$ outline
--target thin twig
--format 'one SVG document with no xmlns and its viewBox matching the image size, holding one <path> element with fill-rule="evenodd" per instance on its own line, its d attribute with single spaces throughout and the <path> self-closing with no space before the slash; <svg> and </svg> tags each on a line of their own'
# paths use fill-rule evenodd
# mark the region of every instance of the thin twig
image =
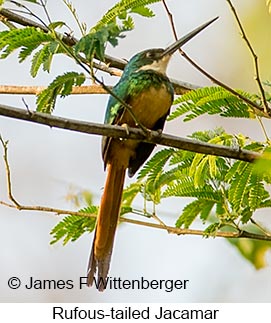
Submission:
<svg viewBox="0 0 271 323">
<path fill-rule="evenodd" d="M 105 83 L 98 78 L 97 78 L 92 71 L 92 70 L 91 66 L 87 65 L 87 68 L 84 64 L 75 54 L 62 40 L 57 34 L 55 34 L 56 38 L 59 43 L 70 57 L 75 60 L 76 63 L 86 72 L 98 83 L 102 86 L 104 90 L 119 102 L 124 109 L 126 109 L 134 121 L 136 125 L 137 126 L 143 130 L 143 132 L 147 134 L 149 131 L 138 119 L 134 113 L 133 108 L 126 102 L 114 92 L 111 88 L 104 84 Z"/>
<path fill-rule="evenodd" d="M 166 222 L 164 222 L 154 213 L 153 212 L 151 217 L 158 222 L 160 226 L 165 227 L 163 228 L 169 232 L 167 233 L 171 233 L 170 227 L 169 229 L 168 226 L 164 223 Z"/>
<path fill-rule="evenodd" d="M 10 168 L 8 160 L 8 151 L 7 142 L 4 141 L 2 137 L 0 137 L 0 141 L 2 144 L 4 151 L 4 156 L 3 156 L 6 169 L 7 180 L 8 196 L 12 203 L 8 203 L 4 201 L 0 201 L 0 204 L 12 208 L 17 209 L 21 211 L 35 211 L 53 213 L 57 215 L 72 215 L 84 217 L 91 217 L 95 219 L 96 215 L 91 213 L 87 213 L 48 207 L 44 206 L 33 206 L 21 205 L 14 197 L 12 192 L 11 179 L 11 175 Z M 173 233 L 179 235 L 191 235 L 206 236 L 205 232 L 201 230 L 188 229 L 184 229 L 168 226 L 163 223 L 158 224 L 156 223 L 147 222 L 121 217 L 118 221 L 122 222 L 139 225 L 147 227 L 155 228 L 165 230 L 169 233 Z M 271 241 L 271 236 L 265 235 L 256 234 L 245 231 L 239 231 L 237 232 L 217 232 L 215 237 L 234 238 L 247 238 L 267 241 Z"/>
<path fill-rule="evenodd" d="M 8 196 L 9 198 L 12 202 L 17 208 L 20 207 L 20 204 L 17 202 L 12 193 L 12 183 L 11 178 L 10 169 L 8 161 L 7 153 L 8 149 L 8 141 L 4 141 L 2 137 L 3 136 L 0 136 L 0 140 L 4 150 L 4 154 L 3 157 L 6 169 L 7 183 L 8 192 Z"/>
<path fill-rule="evenodd" d="M 105 55 L 105 62 L 107 65 L 93 62 L 93 67 L 103 71 L 111 75 L 115 75 L 120 76 L 120 73 L 113 69 L 114 68 L 121 70 L 123 70 L 127 62 L 111 56 L 109 55 Z M 8 10 L 9 9 L 0 8 L 0 16 L 4 17 L 10 21 L 14 22 L 23 26 L 30 26 L 41 29 L 45 32 L 49 32 L 48 28 L 30 19 L 24 17 Z M 199 88 L 199 86 L 184 82 L 173 79 L 170 79 L 174 87 L 175 93 L 178 95 L 183 94 L 191 90 Z M 61 39 L 65 44 L 69 46 L 73 46 L 77 43 L 77 39 L 70 35 L 59 34 Z"/>
<path fill-rule="evenodd" d="M 230 7 L 236 20 L 238 25 L 241 32 L 242 37 L 247 45 L 252 55 L 254 60 L 255 74 L 255 79 L 258 85 L 260 91 L 261 97 L 263 104 L 265 113 L 267 113 L 270 111 L 267 100 L 266 99 L 265 93 L 260 77 L 259 66 L 258 61 L 258 57 L 253 48 L 246 34 L 238 15 L 236 10 L 231 1 L 232 0 L 226 0 Z"/>
<path fill-rule="evenodd" d="M 49 31 L 49 29 L 46 23 L 38 16 L 31 10 L 26 6 L 21 3 L 17 2 L 18 1 L 14 1 L 8 0 L 12 3 L 17 6 L 22 8 L 26 10 L 26 14 L 28 14 L 33 17 L 37 19 L 41 24 L 45 30 Z M 10 11 L 12 11 L 11 9 Z"/>
<path fill-rule="evenodd" d="M 240 149 L 219 145 L 202 142 L 186 138 L 182 138 L 166 134 L 162 134 L 156 131 L 150 131 L 146 134 L 140 128 L 129 128 L 129 134 L 124 127 L 114 125 L 100 124 L 70 119 L 49 115 L 49 114 L 32 111 L 30 112 L 25 109 L 20 109 L 13 107 L 0 104 L 0 115 L 35 123 L 46 125 L 52 128 L 52 127 L 84 133 L 99 135 L 117 138 L 122 138 L 133 139 L 151 143 L 200 153 L 213 155 L 245 161 L 252 162 L 261 158 L 261 154 L 252 151 Z"/>
<path fill-rule="evenodd" d="M 40 0 L 41 5 L 43 8 L 45 14 L 48 20 L 49 24 L 50 24 L 52 23 L 49 13 L 47 9 L 47 3 L 46 3 L 42 0 Z"/>
<path fill-rule="evenodd" d="M 37 95 L 41 92 L 47 88 L 48 87 L 40 86 L 22 86 L 4 85 L 0 85 L 0 94 L 29 95 Z M 107 91 L 103 89 L 103 87 L 97 84 L 91 84 L 93 85 L 81 86 L 73 86 L 71 94 L 75 95 L 92 94 L 108 94 L 108 92 Z M 110 86 L 107 87 L 111 88 Z"/>
<path fill-rule="evenodd" d="M 271 237 L 271 234 L 264 228 L 252 218 L 250 218 L 250 222 L 253 224 L 266 235 Z"/>
<path fill-rule="evenodd" d="M 70 11 L 75 20 L 78 27 L 83 37 L 85 33 L 85 31 L 82 25 L 79 20 L 78 16 L 75 9 L 70 1 L 66 0 L 62 0 L 63 2 Z"/>
<path fill-rule="evenodd" d="M 263 122 L 262 118 L 260 116 L 256 116 L 257 119 L 260 125 L 260 127 L 267 142 L 271 141 L 270 140 L 266 129 Z"/>
<path fill-rule="evenodd" d="M 164 230 L 171 234 L 184 235 L 193 235 L 205 237 L 207 235 L 203 230 L 187 229 L 178 228 L 170 226 L 149 222 L 132 219 L 124 217 L 120 217 L 119 222 L 127 223 L 147 227 Z M 0 200 L 0 204 L 10 208 L 17 209 L 20 211 L 30 211 L 45 212 L 52 213 L 58 215 L 72 215 L 82 217 L 87 217 L 96 218 L 96 214 L 87 213 L 83 212 L 79 212 L 71 210 L 67 210 L 42 206 L 35 206 L 19 205 L 17 206 Z M 234 232 L 228 232 L 222 231 L 216 233 L 216 237 L 227 238 L 246 238 L 258 240 L 271 241 L 271 236 L 252 233 L 246 231 Z"/>
<path fill-rule="evenodd" d="M 218 85 L 234 95 L 245 102 L 254 109 L 255 113 L 258 111 L 261 115 L 267 117 L 265 118 L 270 118 L 270 115 L 261 106 L 254 102 L 250 100 L 241 94 L 237 92 L 229 86 L 220 81 L 213 76 L 205 70 L 199 65 L 191 58 L 181 49 L 179 51 L 182 56 L 194 67 L 202 74 L 212 81 L 214 83 Z M 173 16 L 168 7 L 165 1 L 166 0 L 163 0 L 163 4 L 164 6 L 169 19 L 170 23 L 174 36 L 176 40 L 178 39 Z"/>
<path fill-rule="evenodd" d="M 126 218 L 120 218 L 120 222 L 124 222 L 154 228 L 165 230 L 169 232 L 169 233 L 173 233 L 179 235 L 196 235 L 205 237 L 206 233 L 205 232 L 201 230 L 189 229 L 183 229 L 169 226 L 165 226 L 155 223 L 153 223 Z M 254 239 L 258 240 L 271 241 L 271 236 L 268 236 L 259 234 L 251 233 L 246 231 L 234 232 L 226 232 L 222 231 L 224 232 L 218 232 L 216 233 L 216 237 L 230 238 L 245 238 Z"/>
</svg>

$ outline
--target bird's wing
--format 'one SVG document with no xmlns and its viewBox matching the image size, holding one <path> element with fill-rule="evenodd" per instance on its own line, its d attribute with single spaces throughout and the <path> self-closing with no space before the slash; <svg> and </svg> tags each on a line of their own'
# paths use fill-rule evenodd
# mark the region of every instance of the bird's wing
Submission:
<svg viewBox="0 0 271 323">
<path fill-rule="evenodd" d="M 124 107 L 121 104 L 115 97 L 111 96 L 110 97 L 107 106 L 104 122 L 106 124 L 114 125 L 117 124 L 121 117 L 124 111 Z M 128 87 L 128 82 L 125 82 L 122 77 L 119 82 L 115 85 L 112 91 L 121 99 L 126 102 L 127 102 L 128 98 L 129 98 Z M 102 155 L 104 162 L 104 163 L 106 167 L 107 159 L 107 155 L 110 145 L 112 138 L 103 136 L 102 141 Z"/>
</svg>

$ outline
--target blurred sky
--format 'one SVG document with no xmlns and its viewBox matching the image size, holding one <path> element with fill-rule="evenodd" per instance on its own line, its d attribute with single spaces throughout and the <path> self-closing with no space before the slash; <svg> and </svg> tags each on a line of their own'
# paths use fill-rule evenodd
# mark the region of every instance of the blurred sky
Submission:
<svg viewBox="0 0 271 323">
<path fill-rule="evenodd" d="M 190 279 L 188 289 L 169 293 L 155 290 L 137 291 L 107 291 L 100 293 L 94 289 L 46 291 L 10 290 L 7 286 L 8 278 L 17 275 L 25 284 L 31 275 L 36 279 L 72 279 L 76 283 L 79 276 L 85 275 L 93 235 L 85 235 L 76 242 L 63 247 L 60 243 L 50 247 L 50 230 L 59 220 L 55 215 L 30 212 L 21 212 L 0 206 L 0 236 L 1 256 L 0 301 L 6 302 L 262 302 L 271 300 L 271 267 L 257 271 L 237 253 L 227 241 L 220 239 L 203 239 L 199 237 L 170 235 L 163 231 L 123 223 L 118 229 L 109 276 L 125 279 L 136 279 L 143 276 L 147 279 Z M 9 158 L 12 175 L 13 192 L 17 200 L 23 204 L 49 206 L 68 209 L 73 206 L 64 199 L 69 191 L 90 190 L 94 195 L 94 202 L 98 204 L 105 177 L 100 151 L 100 137 L 80 134 L 0 117 L 0 132 L 4 139 L 9 140 Z M 188 44 L 185 49 L 199 64 L 218 78 L 235 88 L 256 91 L 252 58 L 241 38 L 232 14 L 225 0 L 172 0 L 167 2 L 173 13 L 177 30 L 180 36 L 218 14 L 221 18 Z M 135 16 L 136 28 L 120 41 L 117 48 L 108 47 L 107 53 L 117 57 L 128 59 L 136 52 L 153 47 L 164 47 L 174 41 L 167 17 L 161 3 L 151 6 L 157 15 L 153 20 Z M 257 1 L 253 0 L 241 1 L 234 2 L 259 58 L 263 80 L 271 79 L 269 64 L 271 51 L 270 40 L 271 17 L 265 6 L 265 0 Z M 29 77 L 29 62 L 19 65 L 15 54 L 8 59 L 0 62 L 0 84 L 25 85 L 46 85 L 58 74 L 67 71 L 80 70 L 74 63 L 63 57 L 54 60 L 51 74 L 41 73 L 35 80 Z M 204 130 L 222 126 L 230 133 L 243 133 L 258 140 L 264 140 L 260 127 L 255 121 L 229 120 L 208 116 L 189 123 L 178 121 L 167 124 L 165 132 L 183 136 L 198 130 Z M 102 123 L 107 100 L 107 95 L 87 95 L 58 99 L 54 115 Z M 199 85 L 207 85 L 211 83 L 180 57 L 175 55 L 168 69 L 168 76 Z M 81 19 L 91 27 L 115 1 L 78 0 L 74 2 Z M 173 223 L 186 202 L 172 198 L 158 207 L 158 214 L 168 223 Z M 64 20 L 73 25 L 72 18 L 60 0 L 48 0 L 49 10 L 53 20 Z M 4 164 L 0 159 L 0 200 L 7 200 Z M 21 96 L 1 95 L 1 103 L 23 108 Z M 24 96 L 25 100 L 31 109 L 35 109 L 35 98 Z M 117 78 L 104 75 L 107 84 L 116 84 Z M 270 125 L 266 124 L 267 130 L 270 135 Z"/>
</svg>

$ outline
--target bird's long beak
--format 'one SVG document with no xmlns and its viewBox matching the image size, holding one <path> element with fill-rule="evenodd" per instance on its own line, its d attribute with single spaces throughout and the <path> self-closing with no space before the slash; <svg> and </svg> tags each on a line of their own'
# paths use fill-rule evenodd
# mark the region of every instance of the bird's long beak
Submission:
<svg viewBox="0 0 271 323">
<path fill-rule="evenodd" d="M 218 19 L 220 17 L 216 17 L 211 20 L 200 26 L 189 33 L 180 39 L 175 42 L 171 45 L 165 49 L 161 56 L 161 58 L 168 55 L 172 55 L 175 51 L 181 47 L 191 39 L 203 30 L 208 26 Z"/>
</svg>

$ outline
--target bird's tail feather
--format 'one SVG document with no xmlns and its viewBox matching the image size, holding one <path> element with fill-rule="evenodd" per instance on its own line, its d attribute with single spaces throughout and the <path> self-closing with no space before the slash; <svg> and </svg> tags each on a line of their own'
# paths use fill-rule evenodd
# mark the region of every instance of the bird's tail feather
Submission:
<svg viewBox="0 0 271 323">
<path fill-rule="evenodd" d="M 88 266 L 88 275 L 87 282 L 89 286 L 92 286 L 97 268 L 98 268 L 98 280 L 96 281 L 99 291 L 103 291 L 105 287 L 104 281 L 105 283 L 109 269 L 115 233 L 119 214 L 125 176 L 126 167 L 115 161 L 107 163 L 107 174 L 105 186 L 100 205 L 92 248 Z"/>
</svg>

